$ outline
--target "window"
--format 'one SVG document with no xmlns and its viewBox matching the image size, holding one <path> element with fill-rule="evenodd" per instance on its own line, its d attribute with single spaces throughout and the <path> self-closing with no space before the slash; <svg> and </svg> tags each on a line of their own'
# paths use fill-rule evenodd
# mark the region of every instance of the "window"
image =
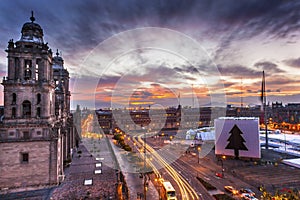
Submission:
<svg viewBox="0 0 300 200">
<path fill-rule="evenodd" d="M 28 163 L 29 161 L 29 153 L 21 153 L 21 163 Z"/>
<path fill-rule="evenodd" d="M 23 132 L 23 138 L 26 139 L 30 139 L 30 135 L 28 131 L 24 131 L 26 132 Z"/>
<path fill-rule="evenodd" d="M 40 104 L 41 100 L 41 94 L 39 92 L 37 95 L 37 104 Z"/>
<path fill-rule="evenodd" d="M 39 67 L 41 60 L 39 59 L 36 60 L 35 74 L 35 79 L 38 80 L 39 80 Z"/>
<path fill-rule="evenodd" d="M 25 45 L 25 48 L 33 48 L 33 46 L 31 45 Z"/>
<path fill-rule="evenodd" d="M 26 100 L 22 103 L 23 113 L 23 117 L 28 118 L 32 117 L 31 116 L 31 105 L 30 101 Z"/>
<path fill-rule="evenodd" d="M 16 116 L 16 108 L 14 106 L 12 109 L 12 118 L 15 118 Z"/>
<path fill-rule="evenodd" d="M 12 104 L 16 104 L 17 96 L 14 92 L 12 95 Z"/>
<path fill-rule="evenodd" d="M 31 60 L 25 60 L 25 66 L 24 75 L 24 79 L 27 80 L 31 79 L 32 75 L 31 72 L 32 64 Z"/>
<path fill-rule="evenodd" d="M 41 108 L 39 106 L 37 109 L 37 114 L 36 112 L 37 117 L 40 117 L 41 115 Z"/>
</svg>

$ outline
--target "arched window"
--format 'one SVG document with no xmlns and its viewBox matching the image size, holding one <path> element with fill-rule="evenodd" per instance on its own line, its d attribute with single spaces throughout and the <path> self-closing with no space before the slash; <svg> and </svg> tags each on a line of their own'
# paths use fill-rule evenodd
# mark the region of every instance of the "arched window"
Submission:
<svg viewBox="0 0 300 200">
<path fill-rule="evenodd" d="M 26 100 L 22 103 L 23 113 L 23 117 L 28 118 L 32 117 L 31 116 L 31 105 L 30 101 Z"/>
<path fill-rule="evenodd" d="M 41 94 L 39 92 L 37 95 L 37 104 L 40 104 L 41 100 Z"/>
<path fill-rule="evenodd" d="M 35 79 L 38 80 L 39 80 L 39 67 L 41 60 L 42 59 L 38 59 L 36 60 L 35 73 Z"/>
<path fill-rule="evenodd" d="M 31 79 L 32 75 L 31 68 L 32 70 L 32 64 L 31 60 L 25 60 L 25 66 L 24 75 L 24 79 L 27 80 Z"/>
<path fill-rule="evenodd" d="M 17 96 L 14 92 L 12 95 L 12 104 L 16 104 Z"/>
<path fill-rule="evenodd" d="M 12 109 L 12 118 L 15 118 L 16 116 L 16 108 L 14 106 Z"/>
<path fill-rule="evenodd" d="M 39 107 L 37 107 L 37 114 L 36 112 L 37 117 L 40 117 L 41 115 L 41 108 Z"/>
</svg>

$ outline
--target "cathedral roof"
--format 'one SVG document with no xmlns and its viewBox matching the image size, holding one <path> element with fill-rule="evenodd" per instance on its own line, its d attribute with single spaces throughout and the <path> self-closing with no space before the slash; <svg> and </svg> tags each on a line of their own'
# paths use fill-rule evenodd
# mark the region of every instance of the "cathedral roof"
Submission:
<svg viewBox="0 0 300 200">
<path fill-rule="evenodd" d="M 32 15 L 30 18 L 31 22 L 28 22 L 24 23 L 24 24 L 21 31 L 22 35 L 20 41 L 30 42 L 39 43 L 43 43 L 43 30 L 39 24 L 35 23 L 34 24 L 35 19 L 32 11 Z"/>
</svg>

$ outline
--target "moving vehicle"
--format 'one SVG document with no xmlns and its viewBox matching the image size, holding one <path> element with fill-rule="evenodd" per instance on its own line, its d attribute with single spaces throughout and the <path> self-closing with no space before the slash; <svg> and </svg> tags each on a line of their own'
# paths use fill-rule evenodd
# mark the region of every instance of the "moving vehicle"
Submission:
<svg viewBox="0 0 300 200">
<path fill-rule="evenodd" d="M 224 186 L 224 189 L 228 192 L 233 194 L 234 195 L 238 194 L 240 192 L 238 190 L 231 186 Z"/>
<path fill-rule="evenodd" d="M 247 193 L 251 195 L 251 196 L 255 196 L 255 191 L 254 193 L 251 189 L 247 188 L 241 188 L 240 191 L 240 193 Z"/>
<path fill-rule="evenodd" d="M 216 172 L 215 175 L 220 178 L 223 178 L 223 175 L 220 173 Z"/>
<path fill-rule="evenodd" d="M 161 197 L 166 200 L 177 200 L 176 195 L 176 194 L 175 190 L 170 182 L 166 181 L 165 180 L 162 184 L 162 188 Z"/>
<path fill-rule="evenodd" d="M 253 196 L 248 193 L 243 193 L 239 196 L 244 200 L 259 200 L 257 198 Z"/>
</svg>

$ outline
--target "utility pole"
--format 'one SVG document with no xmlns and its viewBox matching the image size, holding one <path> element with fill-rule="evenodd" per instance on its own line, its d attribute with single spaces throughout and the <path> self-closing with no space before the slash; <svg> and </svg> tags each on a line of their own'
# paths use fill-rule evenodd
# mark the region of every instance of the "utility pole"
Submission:
<svg viewBox="0 0 300 200">
<path fill-rule="evenodd" d="M 144 189 L 143 187 L 144 191 L 144 200 L 148 199 L 146 197 L 147 189 L 146 185 L 147 187 L 147 183 L 146 170 L 146 133 L 145 128 L 142 124 L 142 129 L 144 132 L 144 177 L 143 175 L 144 179 Z"/>
<path fill-rule="evenodd" d="M 192 108 L 194 108 L 194 94 L 193 83 L 192 86 Z"/>
<path fill-rule="evenodd" d="M 243 78 L 241 78 L 241 110 L 243 107 Z"/>
<path fill-rule="evenodd" d="M 267 113 L 266 98 L 265 82 L 265 75 L 263 70 L 262 88 L 261 94 L 261 98 L 263 105 L 264 119 L 265 129 L 265 133 L 266 139 L 265 148 L 268 149 L 268 136 L 267 121 Z"/>
</svg>

